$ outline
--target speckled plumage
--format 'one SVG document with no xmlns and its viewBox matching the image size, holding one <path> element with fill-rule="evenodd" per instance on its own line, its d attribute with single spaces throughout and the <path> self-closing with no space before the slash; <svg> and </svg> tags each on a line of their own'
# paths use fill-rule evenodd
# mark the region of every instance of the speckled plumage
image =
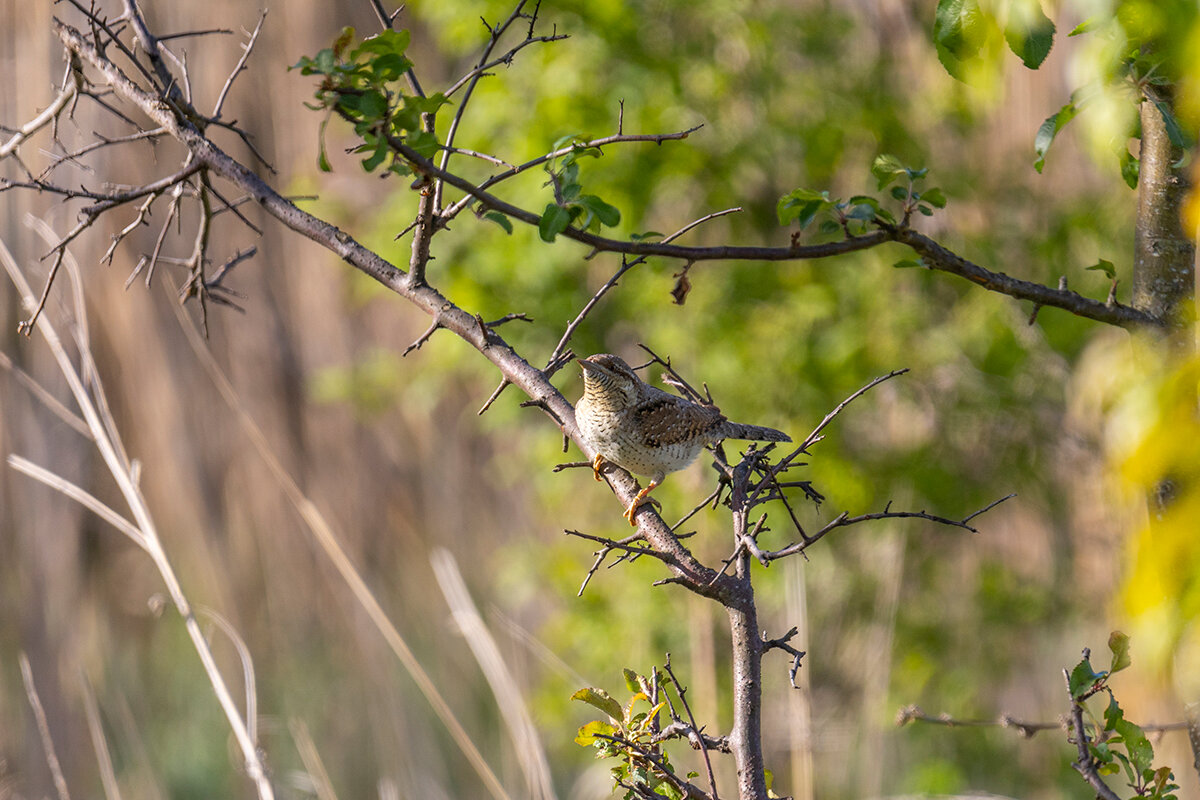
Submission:
<svg viewBox="0 0 1200 800">
<path fill-rule="evenodd" d="M 626 515 L 632 525 L 634 511 L 667 474 L 685 468 L 693 462 L 704 447 L 728 438 L 761 441 L 792 441 L 787 435 L 772 428 L 729 422 L 715 406 L 700 404 L 655 388 L 642 381 L 622 359 L 612 354 L 599 354 L 580 360 L 584 379 L 584 394 L 576 407 L 576 421 L 580 434 L 596 453 L 593 465 L 597 478 L 603 461 L 610 461 L 633 473 L 651 478 L 650 484 L 638 494 Z"/>
</svg>

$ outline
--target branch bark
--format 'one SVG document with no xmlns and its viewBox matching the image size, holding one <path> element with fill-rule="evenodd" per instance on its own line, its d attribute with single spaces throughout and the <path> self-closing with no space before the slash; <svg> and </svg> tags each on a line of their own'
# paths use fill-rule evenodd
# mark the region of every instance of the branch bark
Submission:
<svg viewBox="0 0 1200 800">
<path fill-rule="evenodd" d="M 1183 162 L 1183 150 L 1172 144 L 1163 114 L 1157 103 L 1170 104 L 1170 98 L 1147 97 L 1140 105 L 1142 131 L 1138 188 L 1138 211 L 1135 239 L 1132 303 L 1135 308 L 1176 325 L 1183 324 L 1179 312 L 1181 303 L 1193 294 L 1195 279 L 1195 245 L 1192 237 L 1183 231 L 1181 211 L 1190 187 L 1184 167 L 1177 166 Z"/>
</svg>

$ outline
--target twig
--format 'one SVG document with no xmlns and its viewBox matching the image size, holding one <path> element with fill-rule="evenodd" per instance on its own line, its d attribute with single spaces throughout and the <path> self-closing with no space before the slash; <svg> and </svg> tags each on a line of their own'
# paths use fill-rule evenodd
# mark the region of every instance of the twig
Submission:
<svg viewBox="0 0 1200 800">
<path fill-rule="evenodd" d="M 770 561 L 801 553 L 817 541 L 835 529 L 873 520 L 886 519 L 901 519 L 912 518 L 923 519 L 943 525 L 965 529 L 973 533 L 978 533 L 977 529 L 968 524 L 971 519 L 1003 502 L 1017 495 L 1010 494 L 991 503 L 961 520 L 957 520 L 930 514 L 924 511 L 890 511 L 890 502 L 884 511 L 864 514 L 851 517 L 846 511 L 807 538 L 776 551 L 764 552 L 764 557 Z"/>
<path fill-rule="evenodd" d="M 44 709 L 41 703 L 28 659 L 23 651 L 19 655 L 19 662 L 22 678 L 41 741 L 44 754 L 59 800 L 70 800 L 70 795 L 55 748 Z"/>
<path fill-rule="evenodd" d="M 256 43 L 268 12 L 265 8 L 261 13 L 257 24 L 243 48 L 243 52 L 230 75 L 225 82 L 219 94 L 210 117 L 213 120 L 220 119 L 222 108 L 233 83 L 240 72 L 244 71 L 246 63 Z"/>
<path fill-rule="evenodd" d="M 606 283 L 598 289 L 564 331 L 549 360 L 546 371 L 548 375 L 553 375 L 557 370 L 551 368 L 557 357 L 562 354 L 576 331 L 599 301 L 602 296 L 616 286 L 620 278 L 631 269 L 645 261 L 647 257 L 641 257 L 631 260 L 622 258 L 622 265 Z M 723 216 L 741 211 L 740 206 L 709 214 L 689 223 L 663 240 L 665 242 L 673 241 L 704 222 Z"/>
<path fill-rule="evenodd" d="M 686 699 L 686 688 L 682 686 L 672 669 L 670 661 L 670 654 L 667 652 L 664 664 L 664 668 L 668 676 L 676 688 L 677 693 L 688 719 L 694 738 L 690 735 L 687 737 L 692 746 L 697 747 L 701 752 L 705 766 L 713 800 L 719 800 L 715 779 L 708 751 L 708 744 L 702 734 L 696 722 L 695 717 Z"/>
<path fill-rule="evenodd" d="M 792 656 L 792 662 L 789 672 L 790 685 L 795 689 L 801 689 L 796 683 L 796 676 L 801 666 L 801 659 L 806 655 L 806 651 L 801 651 L 790 645 L 790 640 L 798 634 L 798 627 L 793 627 L 781 637 L 774 639 L 768 639 L 764 632 L 763 639 L 764 651 L 768 649 L 780 649 Z"/>
</svg>

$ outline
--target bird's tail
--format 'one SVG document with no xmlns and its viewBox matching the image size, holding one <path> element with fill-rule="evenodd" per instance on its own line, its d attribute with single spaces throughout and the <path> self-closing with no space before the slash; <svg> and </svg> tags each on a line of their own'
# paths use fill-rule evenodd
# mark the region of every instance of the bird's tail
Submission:
<svg viewBox="0 0 1200 800">
<path fill-rule="evenodd" d="M 743 440 L 777 442 L 790 442 L 793 440 L 788 435 L 778 430 L 762 426 L 727 422 L 725 428 L 727 438 Z"/>
</svg>

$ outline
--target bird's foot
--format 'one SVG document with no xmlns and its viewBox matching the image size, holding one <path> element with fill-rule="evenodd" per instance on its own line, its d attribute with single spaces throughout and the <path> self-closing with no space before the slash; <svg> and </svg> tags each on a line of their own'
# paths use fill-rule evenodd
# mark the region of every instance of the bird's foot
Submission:
<svg viewBox="0 0 1200 800">
<path fill-rule="evenodd" d="M 607 461 L 601 454 L 597 453 L 592 460 L 591 464 L 593 471 L 594 479 L 597 481 L 603 481 L 601 470 L 603 466 Z"/>
<path fill-rule="evenodd" d="M 649 486 L 640 490 L 629 507 L 623 515 L 627 520 L 631 526 L 636 527 L 637 524 L 634 518 L 637 509 L 643 505 L 651 505 L 661 511 L 662 506 L 657 500 L 648 496 L 658 484 L 652 482 Z"/>
</svg>

